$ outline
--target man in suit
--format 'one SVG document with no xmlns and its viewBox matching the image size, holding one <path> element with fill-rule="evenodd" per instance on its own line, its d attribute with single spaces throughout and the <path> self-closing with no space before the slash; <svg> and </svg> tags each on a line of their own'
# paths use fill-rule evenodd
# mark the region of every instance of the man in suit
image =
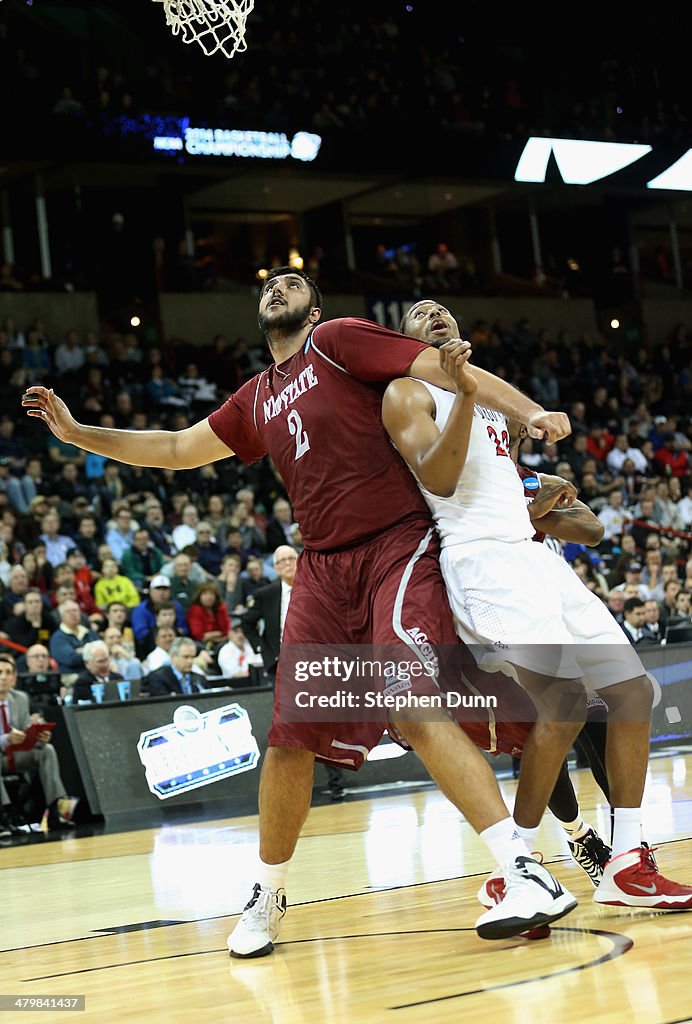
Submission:
<svg viewBox="0 0 692 1024">
<path fill-rule="evenodd" d="M 28 725 L 41 721 L 40 716 L 31 714 L 29 696 L 16 688 L 17 675 L 14 660 L 10 655 L 0 654 L 0 766 L 2 775 L 37 771 L 47 805 L 46 823 L 49 830 L 67 829 L 74 826 L 70 819 L 77 801 L 67 795 L 61 776 L 57 753 L 50 742 L 51 734 L 49 729 L 39 733 L 37 745 L 32 750 L 20 751 L 12 749 L 23 743 Z M 0 834 L 4 836 L 19 831 L 7 791 L 0 776 Z"/>
<path fill-rule="evenodd" d="M 155 696 L 173 694 L 192 694 L 205 689 L 205 676 L 193 664 L 197 654 L 197 647 L 195 641 L 187 637 L 177 637 L 172 643 L 169 649 L 171 661 L 170 665 L 166 665 L 150 673 L 146 680 L 149 696 Z"/>
<path fill-rule="evenodd" d="M 73 685 L 73 702 L 92 701 L 96 700 L 92 687 L 110 681 L 123 681 L 125 677 L 118 673 L 111 670 L 110 660 L 110 652 L 107 644 L 102 640 L 94 640 L 85 644 L 82 653 L 85 668 L 77 677 Z"/>
<path fill-rule="evenodd" d="M 254 650 L 261 654 L 266 674 L 273 684 L 275 680 L 284 624 L 296 571 L 298 554 L 292 547 L 282 544 L 277 547 L 273 554 L 273 566 L 277 573 L 277 579 L 259 588 L 248 603 L 248 610 L 242 615 L 242 625 L 246 636 Z"/>
<path fill-rule="evenodd" d="M 278 578 L 257 590 L 248 609 L 242 617 L 242 625 L 246 636 L 254 650 L 261 654 L 266 677 L 273 685 L 275 681 L 285 618 L 296 573 L 298 556 L 294 548 L 286 544 L 281 544 L 274 550 L 272 562 Z M 340 768 L 326 765 L 329 792 L 334 801 L 343 799 L 343 774 Z"/>
</svg>

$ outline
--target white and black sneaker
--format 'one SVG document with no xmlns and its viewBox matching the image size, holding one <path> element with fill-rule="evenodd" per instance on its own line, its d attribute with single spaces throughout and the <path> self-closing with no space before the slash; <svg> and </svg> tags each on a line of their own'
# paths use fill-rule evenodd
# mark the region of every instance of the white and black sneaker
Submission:
<svg viewBox="0 0 692 1024">
<path fill-rule="evenodd" d="M 611 857 L 611 849 L 601 838 L 593 828 L 589 827 L 588 831 L 581 837 L 568 841 L 568 845 L 574 859 L 584 870 L 596 888 L 600 883 L 605 866 Z"/>
<path fill-rule="evenodd" d="M 571 893 L 567 891 L 549 871 L 533 858 L 520 856 L 512 863 L 502 868 L 505 881 L 505 894 L 503 899 L 479 917 L 475 923 L 478 936 L 485 939 L 505 939 L 557 920 L 575 908 L 578 902 Z"/>
<path fill-rule="evenodd" d="M 274 949 L 273 943 L 278 934 L 280 921 L 286 912 L 286 894 L 283 888 L 276 891 L 263 888 L 257 882 L 253 890 L 253 894 L 235 928 L 228 938 L 228 945 L 230 956 L 236 958 L 255 958 L 271 954 Z"/>
</svg>

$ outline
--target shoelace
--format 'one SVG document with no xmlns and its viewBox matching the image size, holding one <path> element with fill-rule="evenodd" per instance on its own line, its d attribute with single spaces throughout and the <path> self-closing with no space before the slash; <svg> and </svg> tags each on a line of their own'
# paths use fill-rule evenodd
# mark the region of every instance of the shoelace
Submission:
<svg viewBox="0 0 692 1024">
<path fill-rule="evenodd" d="M 261 931 L 266 929 L 272 909 L 271 903 L 275 901 L 275 894 L 268 890 L 263 890 L 258 886 L 256 886 L 255 893 L 246 907 L 242 916 L 247 926 L 252 930 Z"/>
<path fill-rule="evenodd" d="M 649 874 L 659 875 L 657 864 L 653 855 L 657 847 L 651 847 L 647 845 L 646 847 L 642 846 L 639 851 L 640 855 L 640 866 L 642 870 Z"/>
<path fill-rule="evenodd" d="M 592 834 L 586 836 L 581 840 L 575 840 L 576 844 L 581 844 L 586 851 L 598 864 L 602 868 L 610 858 L 610 850 L 605 843 L 597 833 L 593 832 Z"/>
<path fill-rule="evenodd" d="M 521 886 L 532 883 L 532 879 L 529 876 L 529 870 L 526 865 L 519 867 L 514 863 L 507 867 L 504 873 L 506 888 L 506 892 L 510 887 L 518 885 Z M 539 862 L 537 856 L 533 856 L 532 860 L 537 860 L 539 864 L 542 863 L 542 854 Z"/>
</svg>

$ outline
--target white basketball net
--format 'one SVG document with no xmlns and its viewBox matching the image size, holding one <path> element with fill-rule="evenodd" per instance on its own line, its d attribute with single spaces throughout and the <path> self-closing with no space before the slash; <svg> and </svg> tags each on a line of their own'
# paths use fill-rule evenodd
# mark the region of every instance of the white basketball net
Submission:
<svg viewBox="0 0 692 1024">
<path fill-rule="evenodd" d="M 254 0 L 154 0 L 164 4 L 166 22 L 174 35 L 182 35 L 182 40 L 186 43 L 197 42 L 208 56 L 220 51 L 230 59 L 237 52 L 246 50 L 245 29 L 246 20 L 254 5 Z"/>
</svg>

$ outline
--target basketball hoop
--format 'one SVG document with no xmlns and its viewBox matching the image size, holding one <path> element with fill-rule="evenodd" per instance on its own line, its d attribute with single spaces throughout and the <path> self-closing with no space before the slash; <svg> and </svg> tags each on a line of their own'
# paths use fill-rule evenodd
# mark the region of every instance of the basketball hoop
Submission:
<svg viewBox="0 0 692 1024">
<path fill-rule="evenodd" d="M 197 42 L 208 56 L 220 51 L 229 59 L 236 53 L 247 49 L 245 37 L 246 20 L 254 5 L 254 0 L 153 0 L 164 4 L 167 25 L 171 28 L 173 35 L 182 35 L 183 42 L 188 43 Z"/>
</svg>

